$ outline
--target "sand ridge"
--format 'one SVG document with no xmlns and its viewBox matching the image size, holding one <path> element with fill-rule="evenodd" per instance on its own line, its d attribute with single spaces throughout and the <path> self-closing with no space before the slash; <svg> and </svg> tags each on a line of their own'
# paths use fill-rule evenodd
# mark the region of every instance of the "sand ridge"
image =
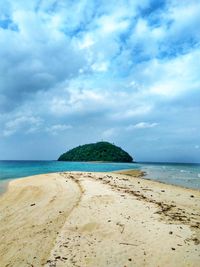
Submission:
<svg viewBox="0 0 200 267">
<path fill-rule="evenodd" d="M 81 195 L 80 189 L 75 182 L 68 179 L 67 184 L 64 179 L 60 179 L 60 174 L 49 174 L 45 175 L 40 175 L 32 177 L 14 180 L 9 185 L 8 192 L 3 195 L 0 199 L 0 266 L 41 266 L 47 261 L 51 249 L 59 232 L 60 229 L 65 222 L 68 215 L 71 212 L 78 202 Z"/>
<path fill-rule="evenodd" d="M 98 173 L 66 172 L 66 173 L 42 175 L 18 180 L 11 183 L 8 191 L 0 200 L 1 213 L 0 228 L 0 233 L 5 232 L 5 221 L 7 225 L 7 233 L 1 241 L 0 248 L 0 257 L 7 251 L 1 260 L 1 266 L 51 266 L 102 267 L 107 266 L 112 267 L 145 266 L 198 266 L 200 259 L 200 237 L 199 233 L 200 227 L 200 191 L 187 189 L 146 180 L 129 175 L 116 173 Z M 34 223 L 36 231 L 32 232 L 27 226 L 42 215 L 44 223 Z M 19 224 L 21 228 L 20 232 L 25 232 L 16 241 L 16 232 L 11 239 L 11 233 L 19 230 Z M 18 211 L 23 225 L 16 221 L 12 223 L 12 219 L 17 216 Z M 15 202 L 14 210 L 8 208 Z M 48 220 L 52 221 L 53 228 L 52 230 Z M 21 250 L 17 251 L 18 242 Z M 24 204 L 26 209 L 20 210 Z M 34 207 L 35 213 L 31 212 Z M 29 204 L 25 206 L 24 201 Z M 38 205 L 30 206 L 34 203 Z"/>
</svg>

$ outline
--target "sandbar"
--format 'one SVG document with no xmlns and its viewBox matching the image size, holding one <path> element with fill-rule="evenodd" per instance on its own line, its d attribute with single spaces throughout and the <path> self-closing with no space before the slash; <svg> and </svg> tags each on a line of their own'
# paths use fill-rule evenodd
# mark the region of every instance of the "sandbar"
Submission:
<svg viewBox="0 0 200 267">
<path fill-rule="evenodd" d="M 168 266 L 172 267 L 199 266 L 200 260 L 200 192 L 196 190 L 183 188 L 141 178 L 141 173 L 128 172 L 124 171 L 111 173 L 79 172 L 68 172 L 45 174 L 13 180 L 9 183 L 7 191 L 0 198 L 0 267 L 44 266 L 48 267 L 58 266 L 93 267 Z"/>
</svg>

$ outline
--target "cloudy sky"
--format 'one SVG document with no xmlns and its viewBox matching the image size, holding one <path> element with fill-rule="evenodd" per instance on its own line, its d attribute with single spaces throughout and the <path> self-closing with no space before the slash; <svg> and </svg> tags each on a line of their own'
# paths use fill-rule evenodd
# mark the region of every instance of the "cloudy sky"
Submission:
<svg viewBox="0 0 200 267">
<path fill-rule="evenodd" d="M 200 0 L 194 0 L 95 0 L 82 0 L 78 1 L 66 0 L 5 0 L 0 2 L 0 159 L 55 159 L 63 152 L 77 145 L 104 140 L 113 142 L 126 150 L 139 161 L 167 161 L 200 162 Z"/>
</svg>

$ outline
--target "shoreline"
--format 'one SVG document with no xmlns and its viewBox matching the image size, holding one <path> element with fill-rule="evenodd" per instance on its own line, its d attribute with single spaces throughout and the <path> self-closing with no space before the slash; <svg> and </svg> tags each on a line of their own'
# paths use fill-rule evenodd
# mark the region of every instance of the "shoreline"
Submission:
<svg viewBox="0 0 200 267">
<path fill-rule="evenodd" d="M 9 185 L 9 183 L 13 180 L 17 179 L 19 178 L 16 178 L 12 179 L 0 180 L 0 197 L 5 193 L 7 192 Z"/>
<path fill-rule="evenodd" d="M 123 169 L 123 174 L 118 172 L 107 172 L 103 173 L 93 172 L 66 172 L 45 174 L 11 180 L 6 192 L 0 196 L 0 266 L 74 266 L 94 266 L 98 267 L 107 266 L 111 267 L 122 266 L 153 266 L 157 265 L 164 266 L 197 266 L 200 259 L 199 253 L 200 249 L 200 194 L 198 190 L 171 185 L 138 177 L 142 174 L 136 170 L 135 176 L 125 174 Z"/>
<path fill-rule="evenodd" d="M 142 170 L 128 169 L 124 169 L 126 170 L 113 171 L 113 173 L 117 173 L 126 175 L 135 177 L 134 171 L 135 173 L 136 171 L 136 177 L 139 178 L 144 179 L 144 180 L 153 182 L 161 184 L 168 185 L 175 187 L 186 189 L 192 190 L 200 192 L 200 188 L 196 188 L 188 187 L 181 185 L 169 183 L 162 181 L 161 181 L 147 177 L 145 176 L 146 172 Z M 132 176 L 130 173 L 129 175 L 129 171 L 131 173 L 132 171 Z M 140 174 L 138 175 L 137 176 L 137 171 Z"/>
</svg>

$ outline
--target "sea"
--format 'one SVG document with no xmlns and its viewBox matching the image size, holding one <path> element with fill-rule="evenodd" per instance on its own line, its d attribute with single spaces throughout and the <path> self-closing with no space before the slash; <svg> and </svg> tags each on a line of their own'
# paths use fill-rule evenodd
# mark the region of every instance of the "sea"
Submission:
<svg viewBox="0 0 200 267">
<path fill-rule="evenodd" d="M 196 189 L 200 190 L 200 164 L 164 163 L 100 163 L 78 162 L 47 161 L 8 161 L 0 161 L 0 193 L 4 191 L 8 181 L 14 179 L 29 176 L 46 173 L 69 171 L 103 172 L 130 169 L 134 169 L 143 171 L 147 174 L 143 177 L 146 179 L 156 180 L 164 183 L 177 185 L 179 186 Z"/>
</svg>

